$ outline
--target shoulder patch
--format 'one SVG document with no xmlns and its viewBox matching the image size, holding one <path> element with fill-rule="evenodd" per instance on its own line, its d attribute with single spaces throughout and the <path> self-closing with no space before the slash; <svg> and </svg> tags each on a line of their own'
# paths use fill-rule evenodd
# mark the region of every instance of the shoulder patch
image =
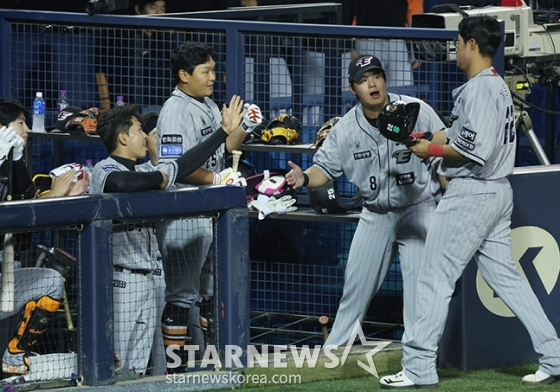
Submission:
<svg viewBox="0 0 560 392">
<path fill-rule="evenodd" d="M 167 135 L 162 135 L 161 138 L 161 143 L 162 145 L 169 144 L 182 144 L 183 142 L 183 136 L 180 134 L 171 134 Z"/>
<path fill-rule="evenodd" d="M 113 164 L 102 165 L 102 170 L 106 172 L 121 171 L 120 168 Z"/>
<path fill-rule="evenodd" d="M 210 126 L 201 129 L 201 136 L 205 136 L 210 134 L 213 133 L 213 128 Z"/>
</svg>

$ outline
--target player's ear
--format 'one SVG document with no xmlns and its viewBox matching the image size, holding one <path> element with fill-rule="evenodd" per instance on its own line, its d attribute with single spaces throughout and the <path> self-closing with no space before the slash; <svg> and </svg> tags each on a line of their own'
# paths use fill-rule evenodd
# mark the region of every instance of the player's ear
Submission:
<svg viewBox="0 0 560 392">
<path fill-rule="evenodd" d="M 349 85 L 349 89 L 352 94 L 356 95 L 356 92 L 353 86 L 353 82 L 350 82 Z"/>
<path fill-rule="evenodd" d="M 120 132 L 118 135 L 118 140 L 117 140 L 120 145 L 126 146 L 128 143 L 128 135 L 124 132 Z"/>
<path fill-rule="evenodd" d="M 180 79 L 182 83 L 188 83 L 189 79 L 189 74 L 184 69 L 180 69 L 178 73 L 179 79 Z"/>
</svg>

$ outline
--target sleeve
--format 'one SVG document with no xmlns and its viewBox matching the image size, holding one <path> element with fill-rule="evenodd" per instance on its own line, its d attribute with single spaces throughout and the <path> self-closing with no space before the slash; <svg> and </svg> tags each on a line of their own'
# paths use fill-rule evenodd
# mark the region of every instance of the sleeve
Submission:
<svg viewBox="0 0 560 392">
<path fill-rule="evenodd" d="M 13 161 L 13 173 L 8 173 L 8 167 L 9 163 L 6 159 L 1 166 L 1 172 L 6 178 L 6 192 L 8 191 L 7 186 L 7 180 L 11 175 L 12 181 L 12 195 L 14 199 L 28 199 L 33 197 L 34 195 L 34 185 L 30 177 L 23 159 Z M 30 193 L 33 193 L 30 197 Z"/>
<path fill-rule="evenodd" d="M 341 176 L 343 172 L 337 141 L 339 132 L 334 132 L 337 130 L 341 130 L 338 123 L 329 133 L 328 137 L 324 141 L 322 145 L 314 155 L 313 160 L 314 165 L 318 167 L 329 180 L 333 180 Z"/>
<path fill-rule="evenodd" d="M 201 143 L 188 150 L 177 160 L 178 168 L 177 178 L 184 178 L 193 172 L 203 164 L 225 141 L 228 135 L 221 127 L 213 133 L 213 135 Z"/>
<path fill-rule="evenodd" d="M 163 177 L 162 173 L 158 171 L 150 172 L 118 171 L 114 171 L 108 174 L 103 191 L 104 192 L 113 192 L 117 193 L 126 192 L 137 192 L 155 189 L 163 181 Z"/>
<path fill-rule="evenodd" d="M 456 151 L 465 157 L 481 165 L 485 164 L 489 157 L 495 150 L 497 140 L 495 130 L 499 130 L 503 129 L 505 122 L 505 118 L 501 118 L 495 108 L 500 106 L 495 101 L 501 96 L 491 89 L 492 88 L 488 82 L 488 78 L 480 78 L 477 84 L 473 84 L 469 90 L 461 93 L 462 101 L 459 117 L 464 119 L 461 128 L 454 134 L 450 144 Z"/>
</svg>

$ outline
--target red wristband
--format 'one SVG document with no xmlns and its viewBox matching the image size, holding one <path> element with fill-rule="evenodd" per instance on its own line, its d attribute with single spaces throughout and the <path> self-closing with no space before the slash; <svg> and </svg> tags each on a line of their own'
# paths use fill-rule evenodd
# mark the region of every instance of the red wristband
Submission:
<svg viewBox="0 0 560 392">
<path fill-rule="evenodd" d="M 441 157 L 443 157 L 443 145 L 430 143 L 428 146 L 427 151 L 428 156 Z"/>
</svg>

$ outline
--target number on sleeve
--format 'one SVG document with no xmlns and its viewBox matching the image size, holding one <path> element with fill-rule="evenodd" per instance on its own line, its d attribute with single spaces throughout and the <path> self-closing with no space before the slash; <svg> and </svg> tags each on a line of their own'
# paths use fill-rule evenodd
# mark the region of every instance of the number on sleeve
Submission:
<svg viewBox="0 0 560 392">
<path fill-rule="evenodd" d="M 514 110 L 511 104 L 507 109 L 506 113 L 505 124 L 504 136 L 503 145 L 505 145 L 509 143 L 513 143 L 515 140 L 515 131 L 516 133 L 515 124 L 515 119 Z"/>
</svg>

